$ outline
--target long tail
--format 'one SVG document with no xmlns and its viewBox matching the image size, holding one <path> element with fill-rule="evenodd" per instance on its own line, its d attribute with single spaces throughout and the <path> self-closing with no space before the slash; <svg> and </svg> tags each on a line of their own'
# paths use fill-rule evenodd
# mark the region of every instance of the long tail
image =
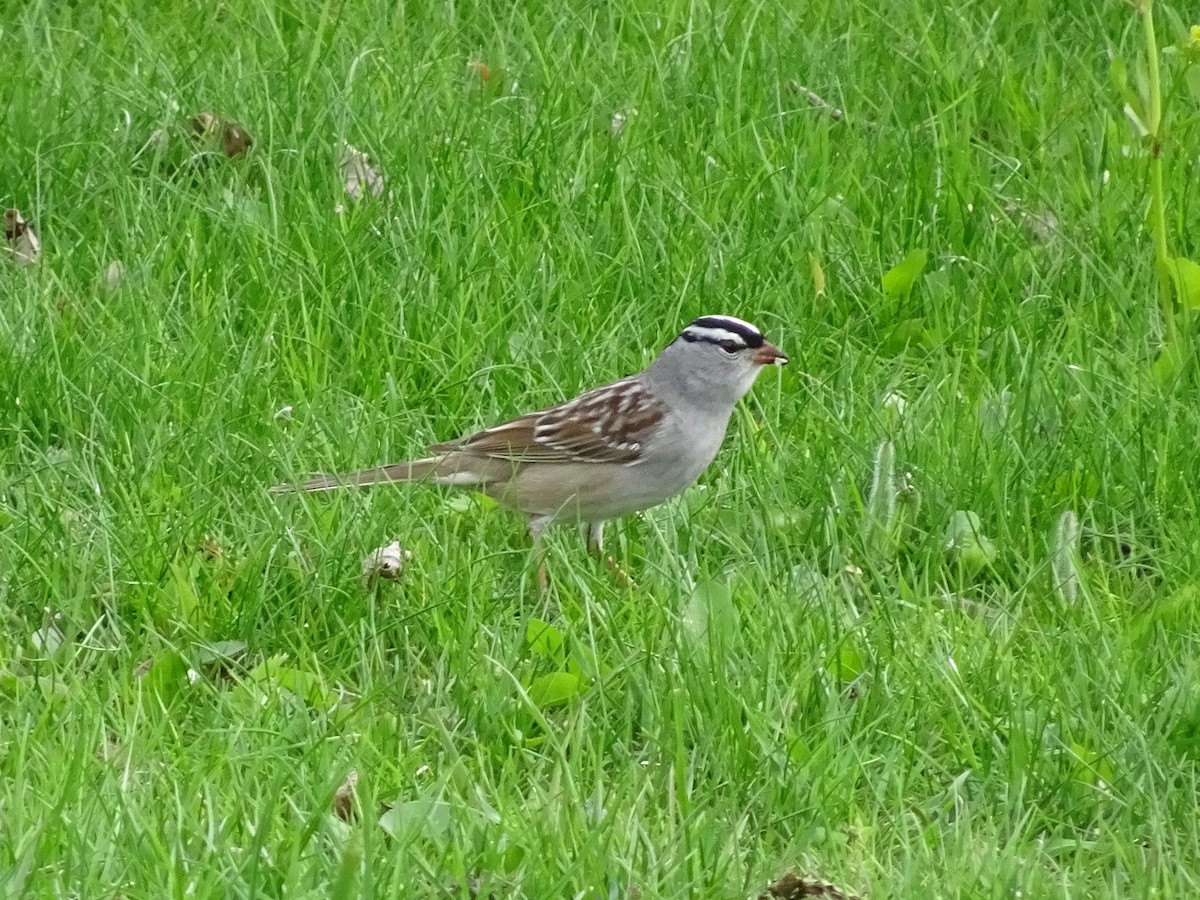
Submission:
<svg viewBox="0 0 1200 900">
<path fill-rule="evenodd" d="M 438 472 L 439 468 L 445 468 L 445 457 L 432 457 L 423 459 L 352 472 L 336 474 L 320 474 L 298 484 L 285 483 L 273 486 L 268 490 L 272 493 L 310 492 L 328 491 L 346 487 L 368 486 L 386 483 L 414 481 L 428 479 L 436 483 L 455 476 L 450 473 Z"/>
</svg>

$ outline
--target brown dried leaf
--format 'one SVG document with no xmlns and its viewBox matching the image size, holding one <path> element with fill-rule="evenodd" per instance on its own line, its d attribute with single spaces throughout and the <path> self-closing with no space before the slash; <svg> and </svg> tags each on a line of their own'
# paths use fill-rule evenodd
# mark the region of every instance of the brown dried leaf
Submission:
<svg viewBox="0 0 1200 900">
<path fill-rule="evenodd" d="M 339 145 L 339 166 L 344 182 L 346 193 L 354 200 L 360 200 L 366 194 L 377 197 L 381 195 L 384 189 L 384 179 L 379 169 L 371 165 L 369 156 L 344 140 Z"/>
<path fill-rule="evenodd" d="M 491 70 L 489 66 L 482 62 L 477 60 L 472 60 L 468 62 L 468 68 L 474 71 L 482 82 L 486 83 L 490 81 L 491 77 Z"/>
<path fill-rule="evenodd" d="M 214 141 L 219 139 L 224 154 L 230 159 L 244 157 L 253 144 L 253 140 L 244 128 L 231 120 L 226 120 L 207 112 L 202 112 L 188 121 L 196 139 L 203 141 Z"/>
<path fill-rule="evenodd" d="M 226 155 L 231 158 L 237 158 L 245 155 L 253 144 L 253 140 L 245 130 L 235 123 L 227 122 L 222 131 L 222 141 Z"/>
<path fill-rule="evenodd" d="M 190 119 L 189 124 L 198 139 L 211 137 L 217 133 L 219 128 L 219 119 L 210 113 L 203 112 Z"/>
<path fill-rule="evenodd" d="M 378 579 L 395 580 L 400 578 L 407 562 L 412 556 L 411 551 L 405 550 L 398 541 L 394 541 L 373 551 L 362 562 L 362 577 L 367 584 L 372 584 Z"/>
<path fill-rule="evenodd" d="M 106 731 L 96 747 L 95 754 L 98 759 L 104 762 L 110 762 L 118 759 L 123 752 L 122 744 L 114 734 Z"/>
<path fill-rule="evenodd" d="M 1060 229 L 1059 219 L 1052 210 L 1044 207 L 1038 207 L 1027 209 L 1015 201 L 1009 201 L 1004 208 L 1004 212 L 1023 229 L 1028 239 L 1036 243 L 1046 243 L 1054 239 Z"/>
<path fill-rule="evenodd" d="M 806 87 L 797 80 L 793 79 L 788 82 L 787 87 L 790 92 L 807 100 L 811 106 L 827 111 L 831 118 L 835 120 L 841 120 L 844 114 L 842 109 L 835 107 L 815 92 Z"/>
<path fill-rule="evenodd" d="M 845 893 L 831 883 L 818 879 L 801 876 L 793 872 L 789 872 L 770 884 L 764 892 L 760 894 L 758 900 L 797 900 L 808 897 L 823 898 L 830 900 L 862 900 L 856 895 Z"/>
<path fill-rule="evenodd" d="M 6 250 L 18 266 L 28 266 L 37 262 L 41 253 L 41 245 L 36 235 L 17 209 L 11 208 L 4 213 L 4 234 L 6 242 Z"/>
<path fill-rule="evenodd" d="M 334 814 L 344 822 L 351 823 L 357 820 L 358 814 L 356 788 L 358 777 L 357 770 L 350 770 L 345 779 L 335 792 L 332 807 Z"/>
</svg>

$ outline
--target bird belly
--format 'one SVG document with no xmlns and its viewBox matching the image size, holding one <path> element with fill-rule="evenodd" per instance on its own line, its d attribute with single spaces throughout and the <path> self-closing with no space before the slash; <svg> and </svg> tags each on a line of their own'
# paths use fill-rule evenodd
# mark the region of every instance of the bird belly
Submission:
<svg viewBox="0 0 1200 900">
<path fill-rule="evenodd" d="M 554 521 L 572 521 L 593 522 L 613 519 L 655 506 L 681 493 L 694 483 L 710 460 L 710 456 L 689 467 L 662 467 L 649 460 L 631 466 L 607 463 L 579 464 L 541 464 L 524 467 L 510 482 L 485 486 L 483 490 L 499 502 L 535 517 L 549 517 Z"/>
</svg>

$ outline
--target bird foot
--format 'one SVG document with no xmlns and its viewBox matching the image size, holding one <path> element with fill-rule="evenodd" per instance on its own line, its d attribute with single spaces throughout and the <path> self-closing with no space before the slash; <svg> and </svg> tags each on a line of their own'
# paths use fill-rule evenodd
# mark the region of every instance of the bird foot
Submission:
<svg viewBox="0 0 1200 900">
<path fill-rule="evenodd" d="M 638 585 L 620 565 L 614 560 L 612 556 L 606 555 L 604 559 L 605 566 L 614 573 L 617 581 L 622 585 L 634 590 L 638 590 Z"/>
</svg>

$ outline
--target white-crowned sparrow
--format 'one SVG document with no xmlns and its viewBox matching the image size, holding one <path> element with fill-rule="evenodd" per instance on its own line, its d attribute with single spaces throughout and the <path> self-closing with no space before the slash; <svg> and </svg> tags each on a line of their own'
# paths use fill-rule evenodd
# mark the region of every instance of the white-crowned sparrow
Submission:
<svg viewBox="0 0 1200 900">
<path fill-rule="evenodd" d="M 750 388 L 765 365 L 786 365 L 787 356 L 767 342 L 755 326 L 734 317 L 714 315 L 696 319 L 643 371 L 585 393 L 564 403 L 428 449 L 434 456 L 356 472 L 317 476 L 298 485 L 280 484 L 271 492 L 316 491 L 389 482 L 420 481 L 474 488 L 527 515 L 535 546 L 548 525 L 565 520 L 587 525 L 589 549 L 600 551 L 605 521 L 659 504 L 690 487 L 716 456 L 736 404 Z"/>
</svg>

